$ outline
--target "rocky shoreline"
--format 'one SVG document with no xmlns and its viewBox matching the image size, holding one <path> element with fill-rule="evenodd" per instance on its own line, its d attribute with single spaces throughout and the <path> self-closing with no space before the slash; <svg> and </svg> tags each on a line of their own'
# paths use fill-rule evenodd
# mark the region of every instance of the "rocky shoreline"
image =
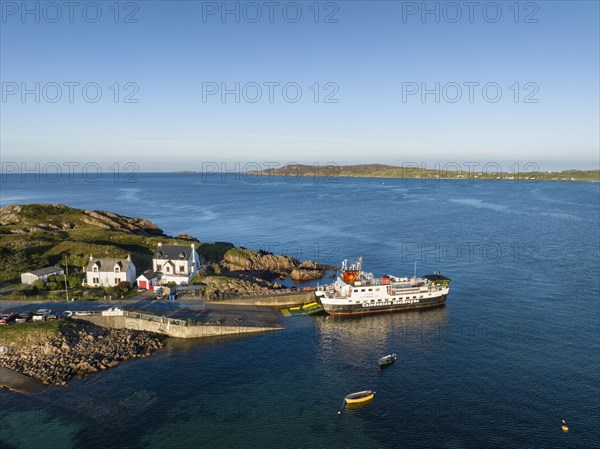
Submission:
<svg viewBox="0 0 600 449">
<path fill-rule="evenodd" d="M 10 369 L 46 384 L 65 385 L 73 376 L 84 377 L 90 373 L 108 369 L 116 366 L 121 362 L 132 358 L 147 357 L 165 345 L 166 336 L 150 332 L 124 329 L 107 329 L 85 321 L 76 320 L 60 323 L 60 337 L 44 342 L 22 347 L 11 345 L 7 354 L 0 354 L 0 366 Z M 0 378 L 0 386 L 11 387 L 3 384 Z"/>
</svg>

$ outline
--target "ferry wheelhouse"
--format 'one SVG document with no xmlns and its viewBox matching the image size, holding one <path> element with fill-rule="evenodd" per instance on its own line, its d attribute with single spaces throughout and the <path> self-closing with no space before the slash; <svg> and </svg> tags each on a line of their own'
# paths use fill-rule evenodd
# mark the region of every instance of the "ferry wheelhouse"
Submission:
<svg viewBox="0 0 600 449">
<path fill-rule="evenodd" d="M 355 315 L 398 311 L 441 306 L 445 303 L 449 290 L 450 279 L 443 276 L 439 272 L 417 278 L 416 273 L 411 277 L 398 277 L 390 275 L 375 278 L 372 273 L 366 273 L 362 271 L 362 257 L 349 266 L 347 260 L 343 261 L 341 272 L 334 283 L 330 285 L 318 287 L 315 293 L 318 301 L 329 315 Z"/>
</svg>

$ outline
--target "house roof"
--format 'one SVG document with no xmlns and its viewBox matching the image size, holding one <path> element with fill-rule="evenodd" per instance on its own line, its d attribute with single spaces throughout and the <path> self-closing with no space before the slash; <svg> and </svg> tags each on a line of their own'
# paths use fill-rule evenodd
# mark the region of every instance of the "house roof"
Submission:
<svg viewBox="0 0 600 449">
<path fill-rule="evenodd" d="M 184 260 L 188 260 L 192 258 L 192 249 L 191 245 L 161 245 L 157 247 L 157 248 L 153 256 L 154 259 L 159 259 Z"/>
<path fill-rule="evenodd" d="M 120 270 L 125 272 L 129 270 L 129 265 L 133 263 L 127 259 L 105 258 L 92 258 L 88 263 L 86 267 L 86 271 L 93 271 L 93 268 L 97 263 L 99 272 L 114 272 L 115 265 L 119 265 Z"/>
<path fill-rule="evenodd" d="M 160 277 L 159 276 L 159 274 L 151 270 L 147 270 L 138 277 L 137 279 L 144 277 L 146 280 L 149 280 Z"/>
<path fill-rule="evenodd" d="M 32 274 L 38 276 L 49 275 L 65 271 L 60 267 L 54 266 L 52 267 L 47 267 L 31 271 L 24 273 L 25 274 Z"/>
</svg>

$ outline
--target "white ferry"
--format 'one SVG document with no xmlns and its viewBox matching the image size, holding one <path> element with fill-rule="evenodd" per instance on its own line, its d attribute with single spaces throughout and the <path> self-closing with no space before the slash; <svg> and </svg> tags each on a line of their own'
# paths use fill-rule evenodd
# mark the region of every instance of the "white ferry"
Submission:
<svg viewBox="0 0 600 449">
<path fill-rule="evenodd" d="M 362 272 L 362 260 L 360 256 L 355 263 L 349 266 L 347 260 L 343 261 L 341 273 L 333 284 L 316 288 L 315 295 L 327 313 L 333 315 L 353 315 L 399 311 L 440 306 L 444 304 L 449 292 L 450 279 L 437 273 L 416 278 L 416 269 L 413 277 L 398 277 L 389 275 L 376 278 L 370 273 Z"/>
</svg>

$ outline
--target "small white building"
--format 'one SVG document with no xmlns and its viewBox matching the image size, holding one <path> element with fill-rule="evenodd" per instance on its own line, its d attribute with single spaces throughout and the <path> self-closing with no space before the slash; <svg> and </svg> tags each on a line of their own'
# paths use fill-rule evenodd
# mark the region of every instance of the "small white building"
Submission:
<svg viewBox="0 0 600 449">
<path fill-rule="evenodd" d="M 143 289 L 150 290 L 154 290 L 155 287 L 159 285 L 160 278 L 161 278 L 160 274 L 155 272 L 151 270 L 147 270 L 139 276 L 136 279 L 138 287 Z"/>
<path fill-rule="evenodd" d="M 170 282 L 174 282 L 178 285 L 188 285 L 195 276 L 200 266 L 200 258 L 195 248 L 195 244 L 185 245 L 164 245 L 159 243 L 157 248 L 153 256 L 153 271 L 160 274 L 160 284 L 166 284 Z"/>
<path fill-rule="evenodd" d="M 40 280 L 45 283 L 50 276 L 63 276 L 64 272 L 63 268 L 56 266 L 51 267 L 47 267 L 32 271 L 21 274 L 21 283 L 26 284 L 32 285 L 36 280 Z"/>
<path fill-rule="evenodd" d="M 126 259 L 106 258 L 95 258 L 91 255 L 90 260 L 85 268 L 86 274 L 86 286 L 101 287 L 115 286 L 122 282 L 128 282 L 133 286 L 136 279 L 136 269 L 129 255 Z"/>
</svg>

